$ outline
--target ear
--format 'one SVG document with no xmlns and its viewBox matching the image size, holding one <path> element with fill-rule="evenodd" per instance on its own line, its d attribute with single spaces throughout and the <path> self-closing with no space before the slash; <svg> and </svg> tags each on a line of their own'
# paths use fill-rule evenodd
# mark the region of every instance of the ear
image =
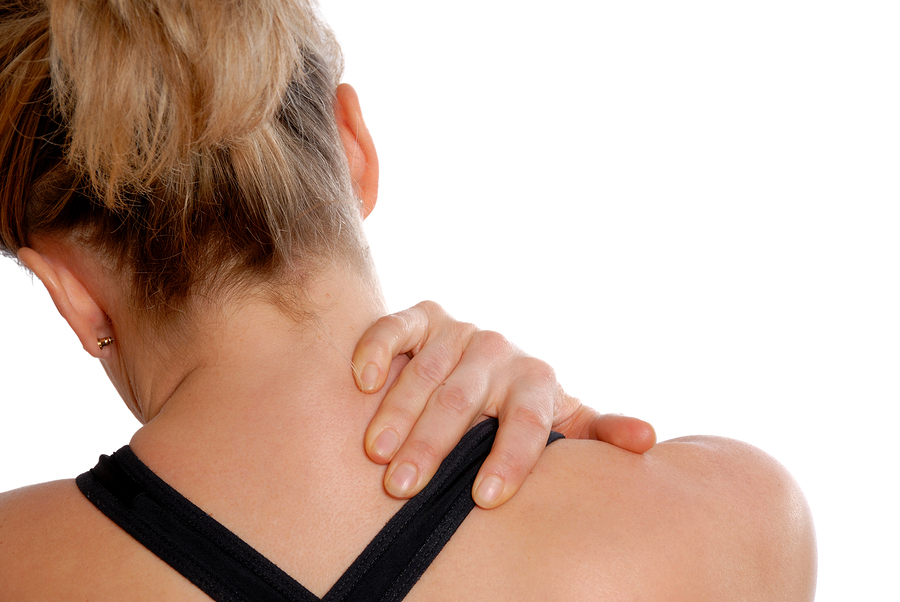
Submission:
<svg viewBox="0 0 900 602">
<path fill-rule="evenodd" d="M 106 314 L 85 286 L 73 273 L 63 257 L 55 253 L 42 254 L 28 247 L 22 247 L 18 253 L 18 260 L 34 273 L 46 288 L 59 312 L 78 337 L 85 351 L 97 358 L 105 357 L 109 352 L 100 348 L 97 340 L 111 336 L 111 327 Z"/>
<path fill-rule="evenodd" d="M 379 173 L 377 156 L 372 139 L 363 119 L 357 94 L 349 84 L 341 84 L 337 87 L 334 108 L 335 118 L 346 154 L 355 192 L 363 205 L 363 218 L 367 217 L 375 207 L 377 197 Z"/>
</svg>

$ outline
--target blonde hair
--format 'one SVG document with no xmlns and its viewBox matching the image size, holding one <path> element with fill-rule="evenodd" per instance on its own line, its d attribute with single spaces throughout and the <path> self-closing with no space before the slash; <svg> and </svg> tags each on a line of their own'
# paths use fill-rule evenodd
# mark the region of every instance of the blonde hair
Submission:
<svg viewBox="0 0 900 602">
<path fill-rule="evenodd" d="M 360 251 L 358 213 L 333 112 L 334 94 L 342 69 L 341 53 L 331 33 L 308 0 L 0 0 L 0 173 L 5 174 L 0 190 L 0 251 L 12 255 L 35 234 L 73 236 L 132 272 L 132 297 L 141 307 L 163 311 L 180 308 L 191 295 L 254 279 L 280 280 L 288 268 Z"/>
</svg>

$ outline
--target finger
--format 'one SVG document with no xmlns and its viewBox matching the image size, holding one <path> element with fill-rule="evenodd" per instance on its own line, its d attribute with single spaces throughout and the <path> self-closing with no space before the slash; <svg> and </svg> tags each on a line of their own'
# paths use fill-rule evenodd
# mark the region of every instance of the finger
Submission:
<svg viewBox="0 0 900 602">
<path fill-rule="evenodd" d="M 498 507 L 511 498 L 519 489 L 536 465 L 546 445 L 551 428 L 555 387 L 516 384 L 510 391 L 500 416 L 500 426 L 491 452 L 479 471 L 473 487 L 473 500 L 482 508 L 489 509 Z"/>
<path fill-rule="evenodd" d="M 391 496 L 405 498 L 415 495 L 431 480 L 445 457 L 454 449 L 465 433 L 479 418 L 488 398 L 487 381 L 483 366 L 468 368 L 461 363 L 446 382 L 432 394 L 407 438 L 394 457 L 385 475 L 385 489 Z"/>
<path fill-rule="evenodd" d="M 396 497 L 408 497 L 415 494 L 430 481 L 444 458 L 451 452 L 463 435 L 485 411 L 490 411 L 491 389 L 505 391 L 509 384 L 509 380 L 497 380 L 497 374 L 510 374 L 507 365 L 511 358 L 519 358 L 522 354 L 501 335 L 488 331 L 478 331 L 469 325 L 454 322 L 442 338 L 423 350 L 413 361 L 422 361 L 437 353 L 451 353 L 456 363 L 451 373 L 445 376 L 441 368 L 442 384 L 435 389 L 432 384 L 411 379 L 400 382 L 389 393 L 403 399 L 416 398 L 416 404 L 425 402 L 421 414 L 404 442 L 393 458 L 386 474 L 385 489 Z M 464 349 L 457 360 L 453 350 Z"/>
<path fill-rule="evenodd" d="M 360 390 L 367 393 L 374 393 L 382 388 L 387 378 L 393 358 L 401 354 L 420 349 L 428 339 L 435 326 L 450 319 L 445 311 L 435 303 L 426 301 L 406 310 L 380 318 L 363 334 L 354 351 L 352 365 L 357 385 Z"/>
<path fill-rule="evenodd" d="M 573 402 L 578 405 L 574 411 L 567 409 L 568 416 L 565 420 L 556 422 L 553 428 L 568 438 L 577 439 L 592 439 L 606 442 L 635 453 L 644 453 L 653 447 L 656 442 L 656 436 L 654 428 L 648 423 L 642 420 L 617 414 L 602 414 L 587 406 L 581 405 L 577 399 L 567 396 L 565 404 L 570 406 Z"/>
<path fill-rule="evenodd" d="M 651 449 L 656 444 L 656 437 L 655 430 L 652 425 L 640 419 L 616 414 L 603 414 L 595 417 L 590 426 L 590 438 L 606 442 L 634 453 L 642 454 Z"/>
<path fill-rule="evenodd" d="M 500 422 L 498 433 L 491 452 L 479 471 L 473 487 L 473 498 L 480 507 L 487 509 L 502 505 L 516 493 L 537 463 L 546 445 L 556 408 L 557 392 L 561 391 L 552 368 L 546 363 L 531 357 L 526 356 L 516 359 L 516 373 L 505 392 L 498 418 Z"/>
<path fill-rule="evenodd" d="M 426 402 L 410 434 L 392 460 L 385 477 L 385 489 L 393 496 L 402 498 L 414 495 L 430 481 L 442 461 L 453 449 L 466 431 L 486 412 L 496 416 L 497 409 L 490 407 L 489 400 L 505 397 L 511 378 L 518 375 L 512 371 L 531 364 L 522 360 L 523 354 L 497 332 L 481 331 L 463 323 L 452 323 L 441 339 L 430 344 L 413 361 L 422 360 L 434 353 L 455 354 L 455 350 L 462 350 L 451 373 L 445 376 L 441 370 L 442 384 L 437 388 L 426 382 L 417 382 L 412 379 L 400 382 L 389 392 L 406 399 L 416 396 L 416 403 Z M 526 373 L 524 379 L 532 379 L 531 375 Z"/>
<path fill-rule="evenodd" d="M 468 346 L 476 329 L 472 325 L 453 321 L 442 329 L 436 338 L 411 359 L 387 393 L 371 421 L 365 435 L 365 448 L 370 458 L 377 463 L 386 463 L 392 460 L 403 442 L 407 440 L 433 393 L 438 390 L 458 365 L 464 349 Z M 456 432 L 463 433 L 472 423 L 471 417 L 457 427 Z M 409 467 L 401 475 L 405 474 L 404 482 L 409 482 Z M 451 388 L 442 395 L 456 394 L 456 388 Z M 400 489 L 388 492 L 403 498 Z M 472 393 L 458 393 L 462 397 L 477 395 L 477 391 Z M 427 448 L 418 455 L 427 456 Z M 447 404 L 456 402 L 448 398 Z M 413 463 L 413 468 L 423 468 Z M 393 470 L 388 470 L 389 478 Z M 400 465 L 395 462 L 392 468 Z"/>
</svg>

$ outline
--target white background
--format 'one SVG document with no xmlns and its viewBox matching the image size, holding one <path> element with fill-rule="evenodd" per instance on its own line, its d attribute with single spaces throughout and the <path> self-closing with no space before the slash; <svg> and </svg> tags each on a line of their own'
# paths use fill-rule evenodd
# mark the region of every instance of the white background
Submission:
<svg viewBox="0 0 900 602">
<path fill-rule="evenodd" d="M 597 408 L 640 416 L 654 423 L 661 439 L 698 433 L 736 437 L 758 445 L 780 459 L 797 478 L 812 507 L 819 540 L 819 602 L 896 599 L 898 513 L 896 432 L 900 395 L 900 41 L 897 3 L 884 0 L 709 2 L 458 1 L 453 3 L 333 1 L 322 7 L 346 50 L 346 81 L 355 84 L 380 154 L 383 179 L 379 204 L 367 225 L 390 305 L 398 310 L 425 298 L 437 299 L 457 317 L 502 332 L 526 350 L 552 363 L 566 389 Z M 74 476 L 126 441 L 137 424 L 37 286 L 8 261 L 0 263 L 3 346 L 0 352 L 0 491 L 38 481 Z"/>
</svg>

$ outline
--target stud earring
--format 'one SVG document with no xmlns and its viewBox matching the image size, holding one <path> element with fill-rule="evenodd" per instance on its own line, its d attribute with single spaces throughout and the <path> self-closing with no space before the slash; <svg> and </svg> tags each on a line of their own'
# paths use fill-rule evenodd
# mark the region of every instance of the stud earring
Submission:
<svg viewBox="0 0 900 602">
<path fill-rule="evenodd" d="M 111 337 L 104 337 L 106 338 L 101 338 L 96 341 L 98 345 L 101 350 L 110 345 L 114 342 L 115 339 Z"/>
</svg>

